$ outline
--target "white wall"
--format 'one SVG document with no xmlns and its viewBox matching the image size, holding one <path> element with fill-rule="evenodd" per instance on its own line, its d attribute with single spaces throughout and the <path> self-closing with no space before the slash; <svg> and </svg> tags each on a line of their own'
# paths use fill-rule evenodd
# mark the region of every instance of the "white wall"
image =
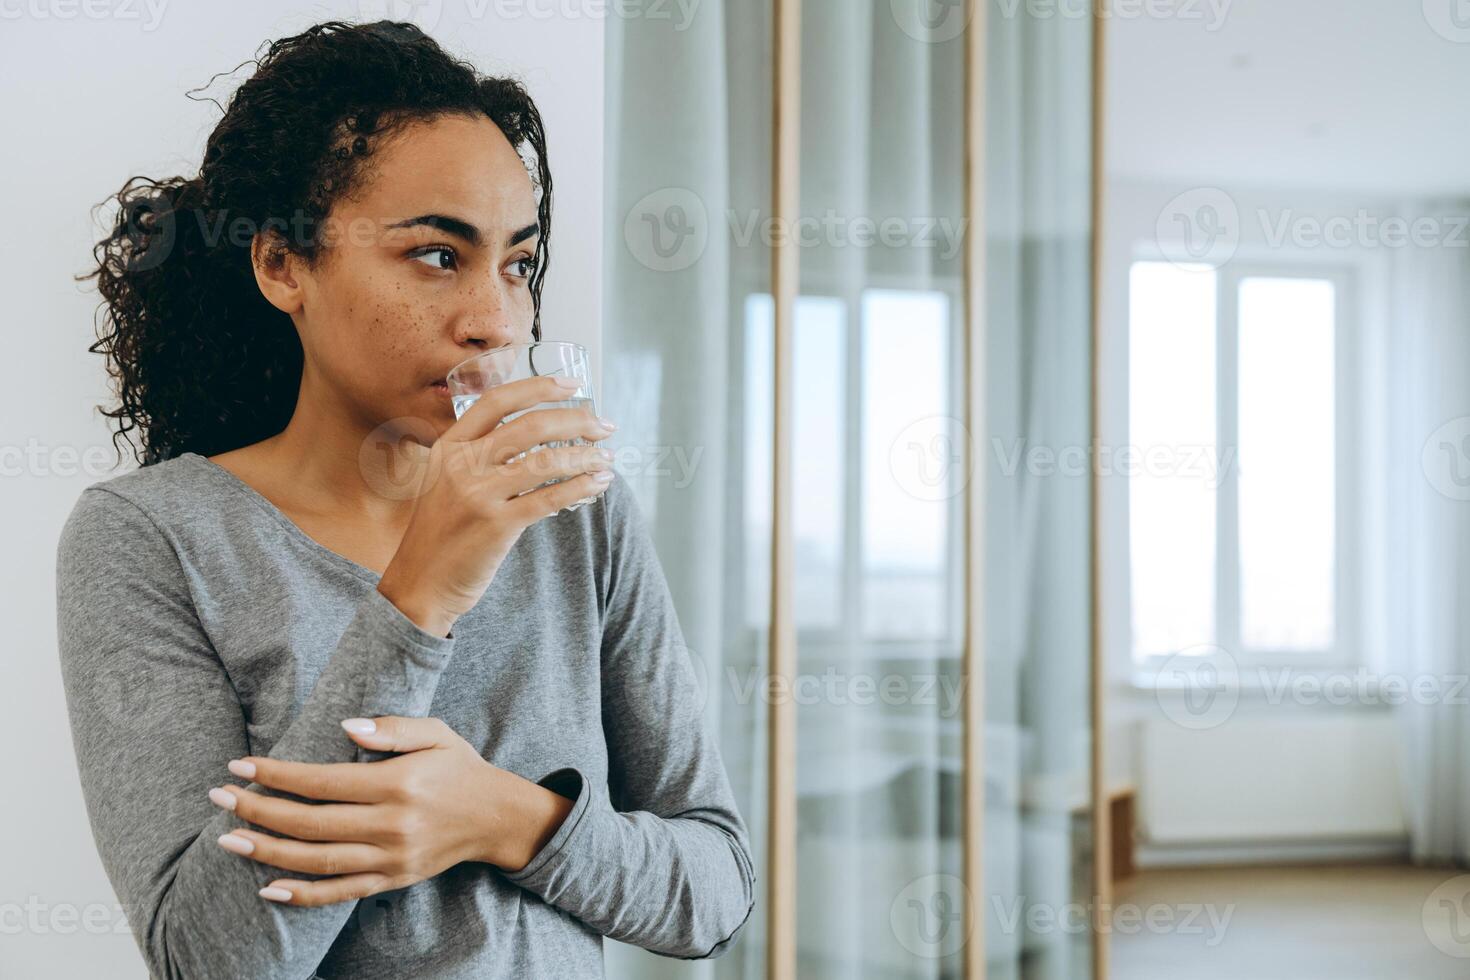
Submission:
<svg viewBox="0 0 1470 980">
<path fill-rule="evenodd" d="M 1171 763 L 1150 765 L 1145 732 L 1174 730 L 1181 739 L 1237 761 L 1233 771 L 1215 770 L 1216 783 L 1236 787 L 1233 802 L 1240 813 L 1278 812 L 1280 827 L 1310 825 L 1318 811 L 1282 812 L 1282 799 L 1272 795 L 1271 779 L 1290 776 L 1306 801 L 1356 795 L 1340 821 L 1319 820 L 1321 836 L 1358 838 L 1370 832 L 1353 822 L 1364 814 L 1375 814 L 1369 825 L 1392 851 L 1403 837 L 1398 814 L 1395 748 L 1384 704 L 1341 704 L 1329 699 L 1297 704 L 1291 696 L 1273 701 L 1267 691 L 1242 681 L 1230 720 L 1200 732 L 1173 723 L 1182 715 L 1183 691 L 1153 688 L 1136 674 L 1130 651 L 1127 477 L 1118 471 L 1100 476 L 1103 671 L 1106 688 L 1105 776 L 1110 785 L 1133 784 L 1145 801 L 1139 815 L 1145 819 L 1169 802 L 1158 797 L 1185 792 L 1181 779 L 1171 778 L 1166 786 L 1149 785 L 1151 772 L 1189 777 Z M 1352 269 L 1364 358 L 1372 357 L 1370 340 L 1382 338 L 1387 320 L 1388 250 L 1371 239 L 1340 247 L 1275 245 L 1271 234 L 1285 220 L 1319 226 L 1333 219 L 1354 218 L 1362 208 L 1379 215 L 1415 213 L 1388 195 L 1230 185 L 1228 199 L 1239 215 L 1235 261 Z M 1176 245 L 1178 196 L 1200 187 L 1198 181 L 1151 182 L 1112 178 L 1106 186 L 1100 287 L 1100 429 L 1105 446 L 1127 446 L 1128 320 L 1128 271 L 1135 259 L 1156 258 Z M 1350 732 L 1355 753 L 1376 763 L 1365 770 L 1375 778 L 1346 781 L 1321 764 L 1323 731 Z M 1355 431 L 1365 433 L 1374 416 L 1365 364 L 1363 395 Z M 1274 852 L 1247 847 L 1232 853 L 1209 851 L 1211 860 L 1266 859 Z M 1365 527 L 1356 560 L 1364 576 L 1372 571 L 1371 528 Z M 1366 669 L 1385 672 L 1384 651 L 1367 642 L 1361 656 Z M 1275 750 L 1265 755 L 1253 749 L 1262 732 L 1270 732 Z M 1362 484 L 1373 461 L 1365 457 L 1358 462 Z M 1207 834 L 1205 843 L 1222 843 L 1218 835 Z M 1213 199 L 1195 196 L 1187 207 Z"/>
<path fill-rule="evenodd" d="M 89 353 L 97 297 L 71 278 L 85 270 L 95 233 L 90 209 L 132 175 L 193 174 L 217 112 L 211 104 L 191 101 L 182 94 L 251 57 L 259 43 L 326 19 L 376 19 L 391 7 L 414 15 L 440 41 L 487 72 L 516 74 L 525 80 L 545 116 L 556 194 L 553 258 L 545 288 L 545 336 L 588 343 L 598 364 L 603 122 L 603 20 L 588 13 L 576 18 L 543 16 L 549 5 L 499 5 L 457 0 L 404 3 L 224 4 L 193 0 L 6 0 L 0 4 L 0 79 L 7 95 L 0 107 L 0 174 L 5 190 L 5 233 L 0 275 L 5 350 L 0 359 L 0 489 L 3 498 L 0 586 L 6 648 L 0 683 L 0 745 L 4 746 L 0 819 L 0 977 L 147 976 L 95 853 L 77 780 L 55 649 L 54 550 L 60 527 L 82 488 L 108 476 L 112 457 L 107 429 L 92 407 L 108 399 L 101 357 Z M 229 91 L 223 79 L 210 92 Z"/>
</svg>

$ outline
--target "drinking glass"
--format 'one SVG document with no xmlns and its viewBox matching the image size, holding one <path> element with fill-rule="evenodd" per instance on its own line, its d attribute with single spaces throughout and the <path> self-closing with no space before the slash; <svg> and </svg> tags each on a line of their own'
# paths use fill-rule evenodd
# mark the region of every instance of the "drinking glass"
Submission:
<svg viewBox="0 0 1470 980">
<path fill-rule="evenodd" d="M 587 350 L 581 345 L 562 340 L 507 345 L 473 356 L 452 368 L 446 378 L 456 417 L 460 418 L 490 388 L 513 381 L 545 375 L 562 375 L 578 379 L 581 384 L 563 399 L 541 403 L 505 416 L 501 424 L 519 417 L 527 412 L 551 408 L 587 408 L 596 414 Z M 588 440 L 577 437 L 570 440 L 556 440 L 539 444 L 513 458 L 518 460 L 531 452 L 568 445 L 588 445 Z M 570 511 L 597 500 L 598 494 L 577 501 L 564 509 Z M 562 482 L 555 478 L 533 489 Z"/>
</svg>

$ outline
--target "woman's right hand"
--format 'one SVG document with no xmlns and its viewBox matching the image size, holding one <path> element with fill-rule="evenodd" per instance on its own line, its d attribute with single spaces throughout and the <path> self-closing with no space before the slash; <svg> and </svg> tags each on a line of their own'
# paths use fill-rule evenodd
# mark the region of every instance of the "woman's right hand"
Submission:
<svg viewBox="0 0 1470 980">
<path fill-rule="evenodd" d="M 568 390 L 553 376 L 540 376 L 499 385 L 488 390 L 431 446 L 425 487 L 417 497 L 406 532 L 377 589 L 426 632 L 445 637 L 456 619 L 478 603 L 510 549 L 527 526 L 582 499 L 604 492 L 613 478 L 611 453 L 592 444 L 540 449 L 512 462 L 513 458 L 542 443 L 575 439 L 600 440 L 611 434 L 589 410 L 581 408 L 540 409 L 501 424 L 506 416 L 542 403 L 567 400 Z M 539 487 L 549 480 L 562 480 L 551 486 Z"/>
</svg>

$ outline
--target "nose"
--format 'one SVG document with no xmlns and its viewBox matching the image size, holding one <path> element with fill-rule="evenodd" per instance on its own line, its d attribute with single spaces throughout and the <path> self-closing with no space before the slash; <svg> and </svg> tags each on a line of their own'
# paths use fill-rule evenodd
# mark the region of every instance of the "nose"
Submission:
<svg viewBox="0 0 1470 980">
<path fill-rule="evenodd" d="M 492 288 L 476 290 L 466 298 L 466 304 L 454 321 L 454 339 L 458 345 L 472 352 L 487 350 L 513 343 L 515 339 L 515 333 L 509 313 L 509 307 L 500 291 Z"/>
<path fill-rule="evenodd" d="M 488 321 L 481 320 L 477 323 L 462 322 L 456 329 L 455 341 L 458 345 L 473 352 L 494 349 L 514 342 L 514 332 L 504 320 Z"/>
</svg>

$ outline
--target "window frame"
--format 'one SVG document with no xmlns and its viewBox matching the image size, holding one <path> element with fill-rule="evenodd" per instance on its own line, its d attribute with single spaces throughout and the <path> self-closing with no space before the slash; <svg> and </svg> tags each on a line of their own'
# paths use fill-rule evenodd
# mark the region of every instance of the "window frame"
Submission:
<svg viewBox="0 0 1470 980">
<path fill-rule="evenodd" d="M 862 616 L 863 546 L 863 434 L 862 429 L 864 348 L 862 314 L 864 293 L 875 290 L 939 292 L 948 300 L 948 356 L 950 409 L 958 416 L 960 409 L 956 396 L 963 381 L 961 334 L 964 318 L 960 277 L 932 274 L 917 286 L 912 277 L 869 270 L 855 282 L 851 276 L 804 269 L 797 299 L 813 297 L 839 301 L 843 308 L 844 372 L 843 532 L 838 626 L 825 627 L 797 624 L 798 665 L 804 672 L 857 663 L 927 663 L 960 658 L 960 627 L 963 621 L 963 552 L 956 545 L 945 548 L 945 606 L 940 636 L 917 638 L 870 638 L 865 636 Z M 769 296 L 769 291 L 752 282 L 738 284 L 732 309 L 741 312 L 751 295 Z M 959 529 L 964 517 L 962 492 L 947 501 L 947 526 Z M 739 620 L 743 642 L 760 642 L 767 629 L 750 626 L 742 608 Z M 738 575 L 743 584 L 745 556 L 742 549 Z M 861 660 L 853 660 L 853 650 L 863 650 Z M 741 313 L 740 333 L 747 328 Z"/>
<path fill-rule="evenodd" d="M 1356 613 L 1360 606 L 1359 551 L 1354 532 L 1360 525 L 1362 500 L 1356 477 L 1360 454 L 1352 436 L 1359 423 L 1356 407 L 1363 395 L 1360 379 L 1360 325 L 1358 277 L 1351 266 L 1272 258 L 1236 259 L 1208 271 L 1215 277 L 1216 453 L 1230 453 L 1230 464 L 1222 469 L 1215 508 L 1215 646 L 1226 651 L 1237 666 L 1270 669 L 1296 668 L 1326 673 L 1355 669 L 1363 663 L 1360 628 Z M 1332 283 L 1334 291 L 1334 552 L 1333 643 L 1322 650 L 1248 649 L 1241 643 L 1238 437 L 1239 405 L 1239 294 L 1245 279 L 1315 279 Z M 1135 672 L 1150 677 L 1181 650 L 1139 656 L 1133 645 L 1131 574 L 1126 588 L 1129 660 Z M 1138 263 L 1168 261 L 1162 254 L 1137 253 L 1130 258 L 1125 309 L 1132 309 L 1131 269 Z M 1125 416 L 1126 444 L 1131 438 L 1131 420 Z M 1131 499 L 1131 480 L 1125 481 L 1127 497 Z M 1125 520 L 1131 520 L 1131 509 L 1125 507 Z"/>
</svg>

